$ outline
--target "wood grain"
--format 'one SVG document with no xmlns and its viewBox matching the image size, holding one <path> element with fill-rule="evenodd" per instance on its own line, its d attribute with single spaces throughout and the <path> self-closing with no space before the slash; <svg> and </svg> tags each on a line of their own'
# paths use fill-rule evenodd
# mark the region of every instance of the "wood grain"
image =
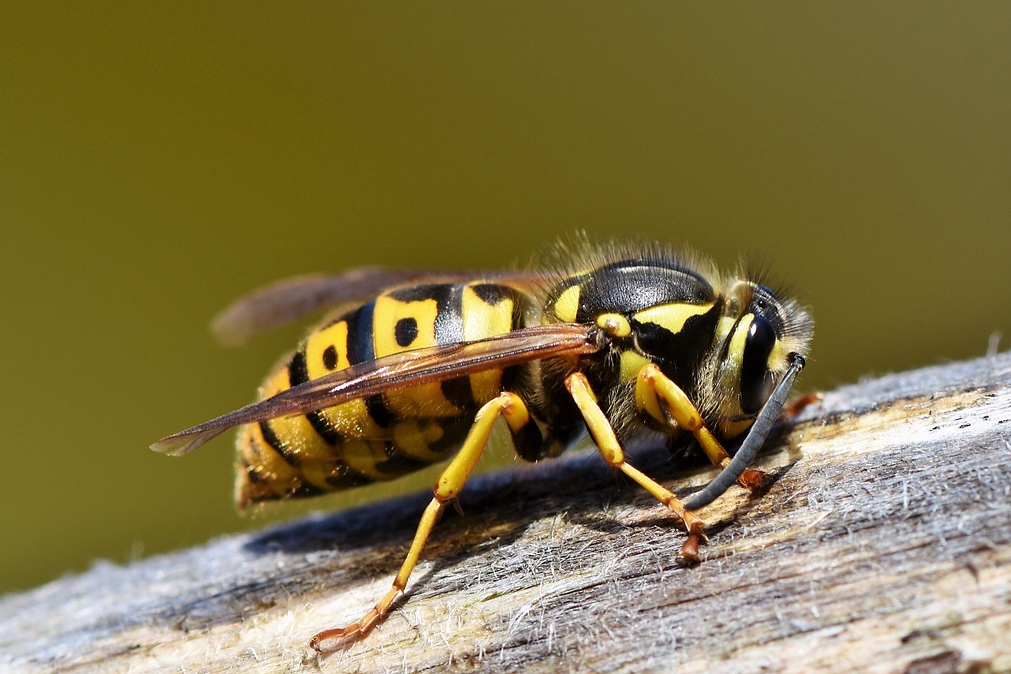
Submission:
<svg viewBox="0 0 1011 674">
<path fill-rule="evenodd" d="M 806 410 L 758 463 L 777 478 L 766 493 L 750 495 L 737 487 L 701 513 L 711 526 L 703 564 L 688 569 L 675 556 L 685 535 L 647 494 L 613 475 L 595 455 L 580 455 L 474 479 L 461 498 L 466 517 L 449 514 L 441 522 L 398 608 L 366 640 L 319 660 L 306 644 L 315 631 L 353 621 L 386 590 L 405 552 L 428 494 L 406 497 L 246 535 L 221 538 L 201 547 L 122 566 L 102 562 L 86 573 L 0 600 L 0 670 L 14 672 L 112 672 L 467 671 L 766 672 L 1011 673 L 1011 354 L 872 379 L 826 394 L 823 404 Z M 713 477 L 712 469 L 677 470 L 663 450 L 645 448 L 635 453 L 635 464 L 680 493 L 688 494 Z"/>
</svg>

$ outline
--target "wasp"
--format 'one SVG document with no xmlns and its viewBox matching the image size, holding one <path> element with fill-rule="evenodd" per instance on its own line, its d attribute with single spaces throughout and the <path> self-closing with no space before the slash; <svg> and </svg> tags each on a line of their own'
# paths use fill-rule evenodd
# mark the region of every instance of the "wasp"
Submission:
<svg viewBox="0 0 1011 674">
<path fill-rule="evenodd" d="M 768 436 L 807 357 L 814 322 L 804 308 L 743 271 L 726 277 L 701 256 L 679 254 L 659 244 L 593 246 L 585 242 L 559 247 L 549 271 L 505 272 L 446 272 L 363 268 L 336 275 L 304 276 L 273 284 L 235 302 L 216 322 L 217 333 L 232 342 L 324 308 L 333 310 L 266 379 L 257 402 L 158 441 L 151 448 L 170 455 L 183 455 L 228 429 L 239 425 L 236 496 L 239 507 L 270 500 L 309 496 L 392 479 L 448 458 L 392 587 L 354 624 L 317 633 L 309 644 L 320 653 L 359 639 L 384 618 L 407 582 L 442 511 L 457 499 L 499 420 L 504 422 L 517 456 L 530 462 L 555 457 L 587 430 L 606 462 L 646 489 L 681 522 L 689 534 L 681 549 L 683 557 L 697 562 L 698 545 L 706 540 L 703 521 L 692 512 L 713 501 L 736 482 L 753 487 L 763 475 L 747 467 Z M 721 472 L 687 502 L 628 463 L 624 448 L 632 440 L 649 435 L 692 440 Z M 724 446 L 737 447 L 733 459 Z"/>
</svg>

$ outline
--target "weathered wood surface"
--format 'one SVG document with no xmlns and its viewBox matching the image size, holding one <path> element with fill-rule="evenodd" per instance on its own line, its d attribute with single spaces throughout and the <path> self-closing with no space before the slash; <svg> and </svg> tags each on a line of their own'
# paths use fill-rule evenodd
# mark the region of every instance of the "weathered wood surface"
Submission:
<svg viewBox="0 0 1011 674">
<path fill-rule="evenodd" d="M 762 453 L 759 465 L 778 478 L 765 494 L 750 496 L 737 487 L 703 513 L 712 526 L 702 565 L 685 569 L 675 557 L 684 535 L 647 494 L 616 477 L 594 456 L 580 456 L 479 478 L 463 493 L 464 518 L 450 513 L 440 524 L 408 589 L 409 599 L 363 642 L 318 661 L 306 644 L 316 630 L 353 621 L 385 590 L 400 563 L 428 495 L 422 494 L 242 536 L 223 537 L 202 547 L 122 566 L 101 563 L 89 572 L 0 600 L 0 670 L 7 672 L 142 672 L 437 671 L 800 672 L 1011 672 L 1011 355 L 1005 355 L 884 377 L 828 393 L 822 405 L 806 410 L 776 448 Z M 712 477 L 712 470 L 676 471 L 658 449 L 637 453 L 637 464 L 685 495 Z"/>
</svg>

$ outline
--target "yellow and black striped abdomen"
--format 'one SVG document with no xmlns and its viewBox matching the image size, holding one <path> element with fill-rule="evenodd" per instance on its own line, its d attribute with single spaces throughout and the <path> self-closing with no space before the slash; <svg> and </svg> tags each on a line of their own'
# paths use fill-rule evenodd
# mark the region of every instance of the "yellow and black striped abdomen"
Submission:
<svg viewBox="0 0 1011 674">
<path fill-rule="evenodd" d="M 239 470 L 235 494 L 241 507 L 259 501 L 326 492 L 397 477 L 450 456 L 465 435 L 479 406 L 501 392 L 503 372 L 491 370 L 452 380 L 384 393 L 298 416 L 279 418 L 246 426 L 239 437 Z M 523 314 L 523 296 L 514 289 L 500 284 L 473 283 L 469 284 L 431 284 L 389 291 L 353 310 L 326 321 L 312 331 L 297 351 L 270 375 L 260 391 L 261 399 L 337 370 L 403 351 L 478 339 L 508 332 L 520 326 Z"/>
</svg>

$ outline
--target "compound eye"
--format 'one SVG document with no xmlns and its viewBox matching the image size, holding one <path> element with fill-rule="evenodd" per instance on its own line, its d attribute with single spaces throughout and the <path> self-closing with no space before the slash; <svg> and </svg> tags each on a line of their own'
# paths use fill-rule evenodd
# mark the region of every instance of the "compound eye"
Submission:
<svg viewBox="0 0 1011 674">
<path fill-rule="evenodd" d="M 749 326 L 745 344 L 741 373 L 740 389 L 741 395 L 741 409 L 744 414 L 751 415 L 757 414 L 770 396 L 775 384 L 775 378 L 768 368 L 768 359 L 776 343 L 777 338 L 771 323 L 761 316 L 755 316 Z"/>
</svg>

